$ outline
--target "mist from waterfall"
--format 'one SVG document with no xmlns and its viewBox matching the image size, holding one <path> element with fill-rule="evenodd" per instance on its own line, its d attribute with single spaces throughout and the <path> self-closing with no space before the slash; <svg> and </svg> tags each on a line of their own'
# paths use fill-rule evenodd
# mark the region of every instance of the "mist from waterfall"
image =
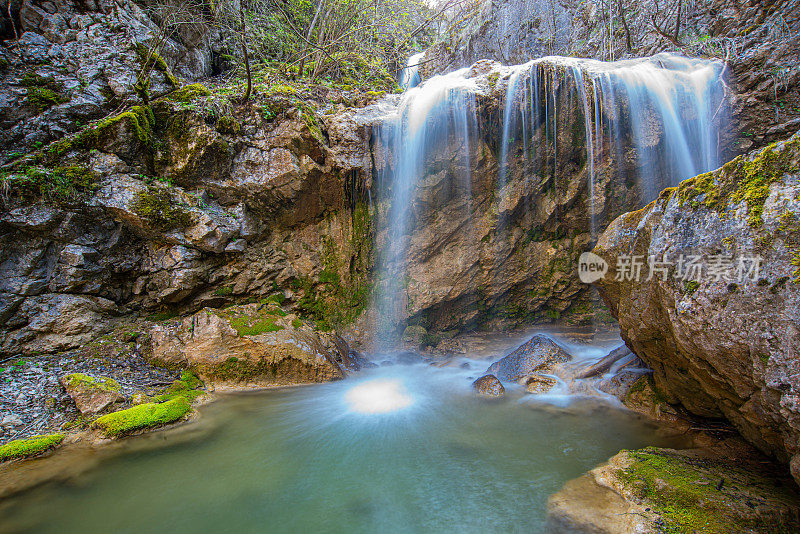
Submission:
<svg viewBox="0 0 800 534">
<path fill-rule="evenodd" d="M 488 127 L 500 137 L 497 147 L 496 219 L 493 241 L 497 257 L 502 231 L 513 226 L 520 209 L 531 211 L 548 195 L 558 227 L 560 181 L 575 175 L 574 164 L 586 177 L 586 230 L 594 240 L 609 220 L 598 220 L 599 214 L 610 215 L 603 207 L 610 172 L 629 189 L 635 183 L 641 203 L 654 199 L 662 189 L 719 166 L 719 135 L 726 116 L 723 63 L 661 54 L 649 58 L 609 63 L 592 60 L 549 56 L 513 67 L 491 67 L 505 86 L 505 97 L 499 106 L 497 123 L 485 125 L 478 119 L 480 99 L 497 93 L 492 81 L 491 86 L 472 69 L 463 69 L 427 80 L 413 88 L 415 57 L 410 58 L 402 79 L 409 87 L 401 97 L 396 111 L 374 130 L 373 145 L 380 145 L 384 161 L 376 170 L 377 186 L 386 205 L 378 216 L 379 243 L 375 305 L 378 340 L 391 347 L 412 311 L 409 296 L 408 255 L 411 241 L 431 206 L 421 205 L 416 193 L 434 173 L 449 172 L 458 194 L 467 195 L 467 209 L 471 209 L 471 153 L 488 133 L 478 129 Z M 462 159 L 443 168 L 430 169 L 430 164 L 444 149 Z M 523 187 L 522 206 L 503 205 L 513 187 Z M 475 242 L 476 251 L 486 245 Z"/>
</svg>

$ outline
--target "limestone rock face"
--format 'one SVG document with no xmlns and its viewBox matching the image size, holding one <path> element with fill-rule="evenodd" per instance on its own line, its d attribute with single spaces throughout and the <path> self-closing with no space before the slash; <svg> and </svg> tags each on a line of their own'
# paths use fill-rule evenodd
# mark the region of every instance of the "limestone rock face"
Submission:
<svg viewBox="0 0 800 534">
<path fill-rule="evenodd" d="M 797 479 L 800 462 L 800 366 L 800 289 L 797 266 L 800 241 L 800 135 L 724 165 L 721 169 L 683 182 L 678 188 L 664 191 L 658 199 L 639 211 L 622 215 L 607 228 L 594 251 L 613 267 L 597 285 L 606 303 L 619 321 L 622 336 L 628 346 L 654 370 L 655 387 L 672 403 L 679 402 L 695 415 L 726 418 L 738 428 L 744 437 L 762 450 L 790 463 Z M 667 271 L 649 278 L 645 270 L 640 280 L 614 276 L 618 259 L 639 255 L 646 269 L 649 255 L 669 265 Z M 698 276 L 679 271 L 679 261 L 696 256 L 702 269 Z M 760 257 L 759 269 L 752 269 Z"/>
<path fill-rule="evenodd" d="M 120 385 L 112 378 L 94 378 L 81 373 L 74 373 L 60 377 L 60 382 L 74 402 L 82 414 L 98 414 L 114 403 L 122 401 L 123 397 L 120 393 Z"/>
<path fill-rule="evenodd" d="M 527 342 L 505 357 L 494 363 L 487 369 L 487 373 L 491 373 L 501 380 L 527 383 L 533 379 L 540 387 L 534 388 L 534 392 L 544 392 L 555 384 L 554 380 L 539 376 L 540 373 L 549 373 L 555 364 L 567 362 L 572 359 L 570 355 L 549 338 L 543 335 L 537 334 Z"/>
<path fill-rule="evenodd" d="M 189 317 L 154 326 L 150 333 L 151 342 L 150 357 L 164 364 L 187 367 L 196 372 L 205 382 L 224 387 L 235 388 L 263 387 L 302 384 L 340 379 L 346 376 L 342 366 L 348 356 L 347 345 L 333 335 L 316 332 L 306 326 L 293 327 L 295 316 L 282 314 L 276 306 L 259 309 L 258 303 L 219 310 L 204 309 Z"/>
<path fill-rule="evenodd" d="M 505 389 L 501 382 L 493 375 L 489 374 L 481 377 L 474 381 L 472 385 L 478 395 L 488 397 L 500 397 L 504 395 Z"/>
</svg>

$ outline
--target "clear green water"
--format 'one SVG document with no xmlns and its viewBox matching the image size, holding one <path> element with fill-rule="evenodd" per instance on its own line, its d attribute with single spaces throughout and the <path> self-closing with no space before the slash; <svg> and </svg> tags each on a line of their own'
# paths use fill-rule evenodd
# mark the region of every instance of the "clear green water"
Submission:
<svg viewBox="0 0 800 534">
<path fill-rule="evenodd" d="M 501 401 L 482 401 L 470 392 L 470 378 L 480 374 L 474 371 L 418 365 L 382 367 L 338 383 L 229 397 L 201 409 L 202 419 L 190 426 L 197 435 L 189 440 L 178 429 L 126 440 L 113 452 L 81 453 L 98 456 L 96 465 L 62 483 L 52 483 L 0 503 L 0 529 L 4 532 L 80 533 L 101 532 L 192 532 L 541 532 L 544 523 L 546 499 L 565 483 L 623 449 L 653 445 L 670 445 L 652 424 L 598 400 L 551 397 L 548 404 L 514 392 Z M 366 383 L 371 384 L 361 396 L 347 392 Z M 410 403 L 395 412 L 382 410 Z"/>
</svg>

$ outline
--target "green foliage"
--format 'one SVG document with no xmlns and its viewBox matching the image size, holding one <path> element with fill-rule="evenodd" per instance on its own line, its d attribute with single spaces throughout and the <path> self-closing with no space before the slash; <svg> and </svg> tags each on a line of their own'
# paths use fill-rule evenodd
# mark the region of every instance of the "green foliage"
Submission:
<svg viewBox="0 0 800 534">
<path fill-rule="evenodd" d="M 300 328 L 304 325 L 303 324 L 302 320 L 295 318 L 292 322 L 292 326 L 296 329 Z"/>
<path fill-rule="evenodd" d="M 65 438 L 64 434 L 57 434 L 40 435 L 12 441 L 0 447 L 0 462 L 4 462 L 9 460 L 34 456 L 40 454 L 58 446 Z"/>
<path fill-rule="evenodd" d="M 191 410 L 189 402 L 184 396 L 179 396 L 162 403 L 148 403 L 102 416 L 94 422 L 94 426 L 102 431 L 106 436 L 113 437 L 121 436 L 137 430 L 165 425 L 183 418 Z"/>
</svg>

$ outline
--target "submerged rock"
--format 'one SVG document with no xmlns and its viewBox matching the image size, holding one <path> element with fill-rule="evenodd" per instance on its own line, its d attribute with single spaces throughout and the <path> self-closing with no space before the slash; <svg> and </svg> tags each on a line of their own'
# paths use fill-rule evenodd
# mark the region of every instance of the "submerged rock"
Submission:
<svg viewBox="0 0 800 534">
<path fill-rule="evenodd" d="M 474 381 L 472 385 L 477 394 L 486 397 L 499 397 L 503 396 L 505 392 L 505 388 L 497 377 L 488 373 Z"/>
<path fill-rule="evenodd" d="M 487 373 L 495 374 L 500 380 L 520 382 L 525 382 L 531 377 L 539 373 L 546 373 L 552 370 L 553 366 L 558 363 L 563 363 L 571 360 L 571 356 L 548 337 L 538 334 L 533 336 L 530 340 L 502 359 L 494 363 L 487 369 Z"/>
<path fill-rule="evenodd" d="M 298 323 L 294 317 L 286 314 L 276 305 L 264 308 L 255 303 L 218 310 L 206 308 L 191 316 L 157 325 L 151 331 L 151 358 L 165 364 L 187 367 L 195 371 L 204 382 L 236 388 L 277 386 L 319 382 L 344 378 L 345 373 L 340 363 L 349 358 L 346 344 L 334 334 L 318 332 Z"/>
<path fill-rule="evenodd" d="M 73 373 L 61 377 L 60 382 L 82 414 L 95 414 L 104 410 L 114 403 L 124 400 L 120 392 L 121 388 L 119 383 L 111 378 L 94 378 L 82 373 Z"/>
<path fill-rule="evenodd" d="M 800 352 L 800 290 L 798 264 L 800 240 L 800 135 L 745 157 L 739 157 L 718 170 L 682 182 L 679 187 L 665 190 L 658 199 L 639 211 L 626 214 L 615 220 L 600 238 L 594 251 L 612 266 L 619 260 L 639 256 L 647 268 L 648 258 L 655 258 L 667 266 L 667 276 L 644 274 L 638 282 L 634 277 L 607 275 L 596 284 L 613 315 L 618 318 L 622 336 L 628 346 L 654 370 L 654 387 L 666 403 L 679 403 L 692 413 L 707 418 L 727 418 L 745 437 L 763 451 L 791 464 L 794 477 L 800 481 L 800 370 L 797 357 Z M 690 260 L 698 265 L 694 272 L 685 273 Z"/>
<path fill-rule="evenodd" d="M 746 465 L 719 454 L 698 450 L 646 449 L 620 452 L 607 463 L 568 483 L 548 500 L 548 533 L 578 533 L 607 534 L 676 532 L 730 533 L 735 532 L 766 532 L 779 525 L 783 531 L 796 531 L 800 526 L 800 507 L 796 488 L 790 479 L 782 477 L 763 465 Z"/>
</svg>

